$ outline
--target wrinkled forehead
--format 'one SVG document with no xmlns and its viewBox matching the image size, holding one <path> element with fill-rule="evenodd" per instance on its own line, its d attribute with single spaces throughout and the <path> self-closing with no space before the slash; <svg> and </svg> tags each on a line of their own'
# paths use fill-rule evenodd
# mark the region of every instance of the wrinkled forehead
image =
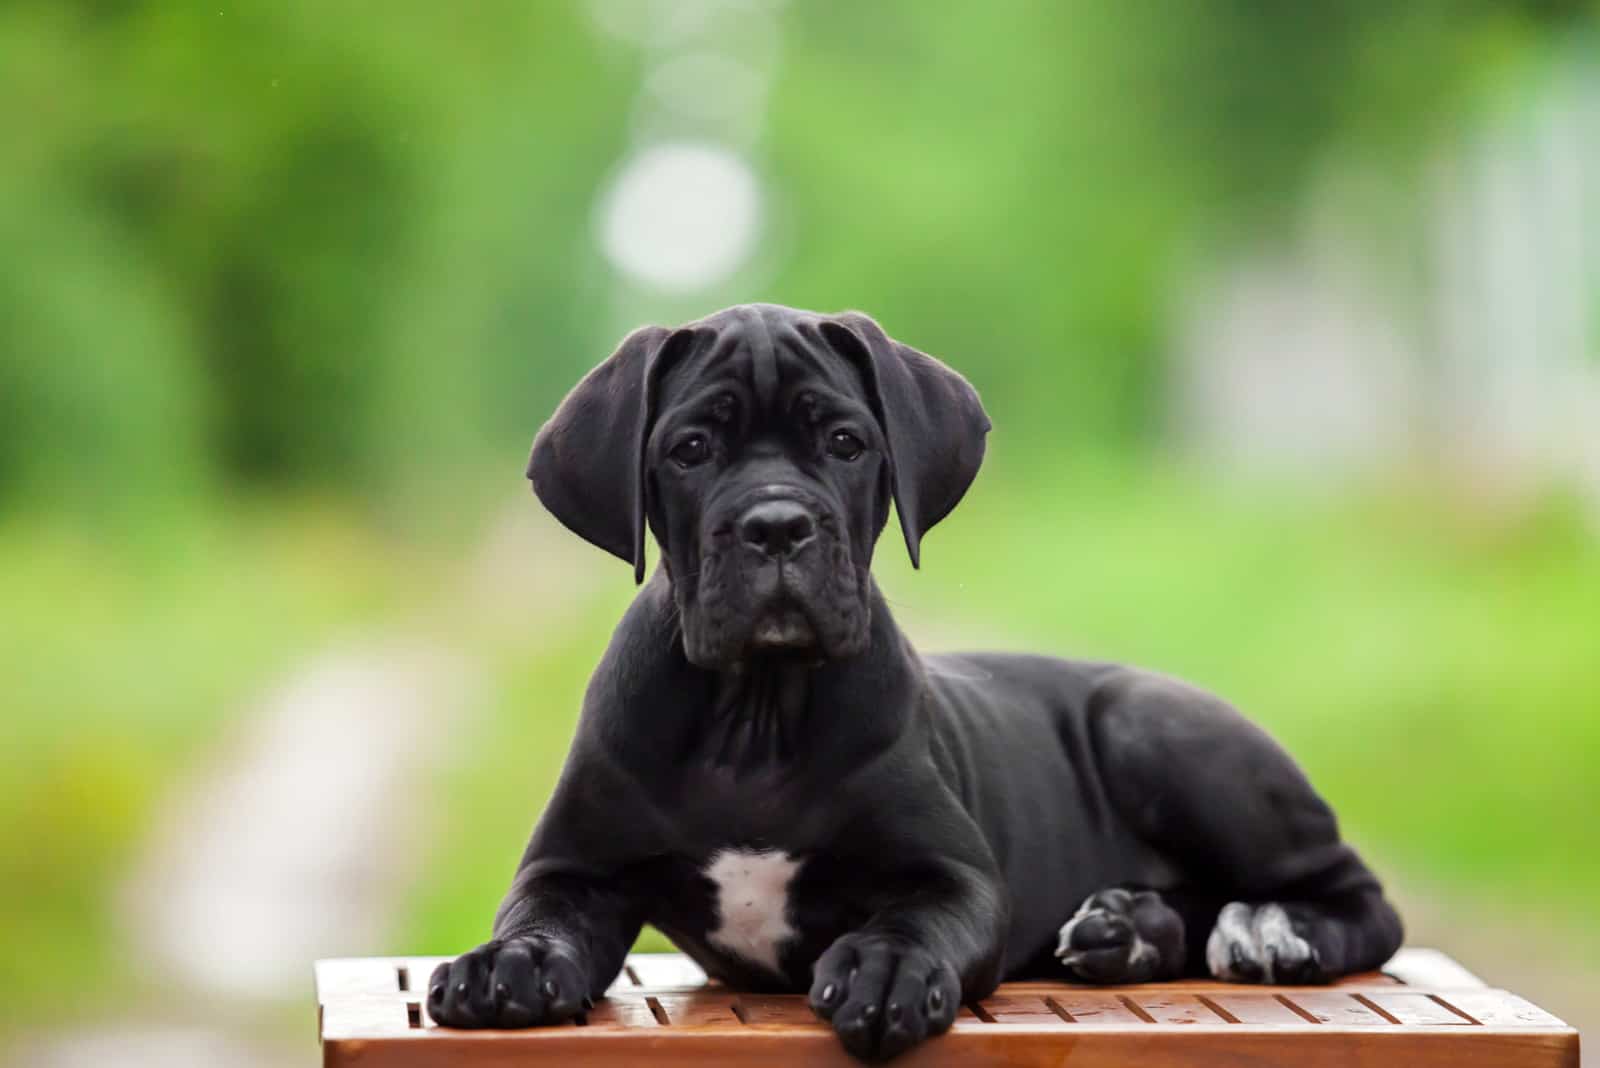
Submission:
<svg viewBox="0 0 1600 1068">
<path fill-rule="evenodd" d="M 854 362 L 828 344 L 813 318 L 770 319 L 744 309 L 733 310 L 744 314 L 723 314 L 694 325 L 696 336 L 693 346 L 665 371 L 660 384 L 660 408 L 664 411 L 704 395 L 730 389 L 758 411 L 771 413 L 780 409 L 801 389 L 865 404 L 864 380 Z"/>
</svg>

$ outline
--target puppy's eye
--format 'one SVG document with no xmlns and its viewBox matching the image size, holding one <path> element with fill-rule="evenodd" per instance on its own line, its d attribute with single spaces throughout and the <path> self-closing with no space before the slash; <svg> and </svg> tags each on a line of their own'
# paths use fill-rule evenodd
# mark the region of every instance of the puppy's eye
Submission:
<svg viewBox="0 0 1600 1068">
<path fill-rule="evenodd" d="M 829 454 L 841 460 L 852 461 L 858 458 L 865 449 L 864 443 L 853 433 L 847 430 L 836 430 L 828 437 L 827 448 Z"/>
<path fill-rule="evenodd" d="M 710 458 L 710 444 L 704 435 L 695 434 L 678 443 L 669 453 L 670 458 L 680 466 L 686 468 L 696 466 Z"/>
</svg>

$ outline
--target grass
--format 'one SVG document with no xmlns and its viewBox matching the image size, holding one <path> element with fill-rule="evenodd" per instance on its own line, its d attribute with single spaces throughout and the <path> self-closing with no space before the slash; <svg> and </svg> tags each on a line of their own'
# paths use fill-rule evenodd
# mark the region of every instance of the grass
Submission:
<svg viewBox="0 0 1600 1068">
<path fill-rule="evenodd" d="M 1348 837 L 1374 854 L 1451 888 L 1587 918 L 1599 866 L 1586 816 L 1600 811 L 1600 786 L 1591 773 L 1600 752 L 1600 655 L 1595 644 L 1600 600 L 1600 548 L 1574 508 L 1558 500 L 1514 519 L 1488 522 L 1478 513 L 1429 493 L 1385 492 L 1316 498 L 1263 489 L 1202 489 L 1180 476 L 1086 467 L 986 477 L 959 512 L 927 538 L 922 573 L 911 573 L 892 527 L 879 545 L 877 572 L 899 620 L 926 647 L 997 646 L 1134 662 L 1191 679 L 1228 697 L 1281 738 L 1340 813 Z M 480 942 L 560 765 L 585 682 L 628 593 L 620 568 L 595 553 L 606 594 L 570 613 L 557 638 L 502 658 L 502 687 L 461 745 L 474 760 L 446 775 L 432 819 L 438 850 L 397 946 L 449 953 Z"/>
<path fill-rule="evenodd" d="M 245 701 L 335 635 L 391 616 L 425 580 L 426 565 L 338 509 L 312 502 L 277 501 L 197 521 L 193 518 L 121 543 L 76 527 L 15 520 L 0 528 L 0 584 L 7 607 L 0 617 L 0 812 L 0 906 L 6 951 L 0 958 L 0 1034 L 19 1023 L 84 1012 L 136 970 L 120 937 L 118 889 L 165 790 L 246 708 Z"/>
</svg>

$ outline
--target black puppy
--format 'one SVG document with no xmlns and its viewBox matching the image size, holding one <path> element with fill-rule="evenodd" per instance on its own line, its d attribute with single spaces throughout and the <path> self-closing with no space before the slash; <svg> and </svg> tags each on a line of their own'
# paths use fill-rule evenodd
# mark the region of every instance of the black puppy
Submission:
<svg viewBox="0 0 1600 1068">
<path fill-rule="evenodd" d="M 897 628 L 868 568 L 893 502 L 914 564 L 922 536 L 958 503 L 978 471 L 990 423 L 972 386 L 938 361 L 888 338 L 870 318 L 753 305 L 731 308 L 677 330 L 641 328 L 575 388 L 535 440 L 528 472 L 540 500 L 573 532 L 644 570 L 646 525 L 662 548 L 662 564 L 626 613 L 589 685 L 572 751 L 495 922 L 494 940 L 440 968 L 430 980 L 429 1011 L 443 1025 L 522 1028 L 568 1019 L 605 992 L 644 922 L 654 923 L 710 973 L 737 988 L 802 991 L 858 1057 L 887 1058 L 949 1028 L 961 1002 L 986 996 L 1002 978 L 1054 975 L 1102 984 L 1205 974 L 1245 982 L 1316 982 L 1383 963 L 1401 943 L 1401 926 L 1374 876 L 1340 839 L 1333 814 L 1272 739 L 1220 700 L 1168 678 L 1114 665 L 1002 654 L 919 656 Z"/>
</svg>

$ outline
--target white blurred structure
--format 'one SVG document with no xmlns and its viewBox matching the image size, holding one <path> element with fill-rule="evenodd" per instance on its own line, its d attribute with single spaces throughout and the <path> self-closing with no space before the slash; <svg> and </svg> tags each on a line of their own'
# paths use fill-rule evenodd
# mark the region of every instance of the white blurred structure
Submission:
<svg viewBox="0 0 1600 1068">
<path fill-rule="evenodd" d="M 168 814 L 131 886 L 135 942 L 192 998 L 301 999 L 311 961 L 323 956 L 357 955 L 381 945 L 417 854 L 415 820 L 399 805 L 434 762 L 447 725 L 457 723 L 471 687 L 465 666 L 431 643 L 391 643 L 327 651 L 249 714 L 229 751 L 173 796 Z"/>
<path fill-rule="evenodd" d="M 693 292 L 724 279 L 750 256 L 760 224 L 760 192 L 754 173 L 740 156 L 720 146 L 687 142 L 671 142 L 649 146 L 624 161 L 600 205 L 599 222 L 601 247 L 612 264 L 636 280 L 663 290 Z"/>
<path fill-rule="evenodd" d="M 670 319 L 671 300 L 693 298 L 698 308 L 722 295 L 717 288 L 738 279 L 742 286 L 728 300 L 745 299 L 753 280 L 764 273 L 756 259 L 771 218 L 756 159 L 769 91 L 780 53 L 779 0 L 588 0 L 586 10 L 596 28 L 642 54 L 645 66 L 629 124 L 631 142 L 596 201 L 594 223 L 597 243 L 614 273 L 613 297 L 619 333 L 659 314 Z"/>
<path fill-rule="evenodd" d="M 1251 470 L 1337 475 L 1420 461 L 1492 497 L 1531 495 L 1550 485 L 1576 485 L 1588 493 L 1600 521 L 1600 65 L 1578 58 L 1553 75 L 1533 100 L 1482 125 L 1440 151 L 1417 198 L 1416 232 L 1376 232 L 1348 184 L 1329 183 L 1309 197 L 1299 236 L 1285 248 L 1247 254 L 1187 293 L 1178 318 L 1174 406 L 1180 446 L 1205 461 Z"/>
</svg>

